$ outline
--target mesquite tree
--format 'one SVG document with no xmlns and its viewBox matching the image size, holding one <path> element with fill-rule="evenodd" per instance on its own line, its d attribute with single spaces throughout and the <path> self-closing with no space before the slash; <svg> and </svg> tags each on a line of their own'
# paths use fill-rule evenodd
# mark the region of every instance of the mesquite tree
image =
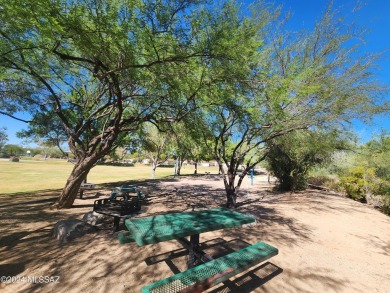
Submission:
<svg viewBox="0 0 390 293">
<path fill-rule="evenodd" d="M 44 0 L 28 1 L 2 1 L 0 8 L 0 86 L 1 108 L 0 113 L 23 121 L 15 113 L 22 110 L 30 112 L 32 116 L 42 113 L 50 113 L 57 116 L 68 138 L 68 145 L 77 160 L 56 204 L 57 208 L 68 208 L 72 206 L 80 185 L 92 167 L 102 158 L 114 149 L 124 136 L 138 129 L 140 124 L 146 121 L 156 123 L 180 120 L 191 111 L 208 102 L 202 98 L 216 80 L 222 78 L 232 64 L 244 64 L 246 51 L 251 47 L 251 26 L 232 17 L 238 10 L 229 2 L 216 10 L 198 0 L 144 1 L 112 0 Z"/>
<path fill-rule="evenodd" d="M 288 125 L 281 123 L 277 125 L 272 125 L 269 123 L 265 123 L 260 120 L 253 119 L 253 117 L 260 118 L 257 116 L 252 116 L 248 110 L 252 110 L 247 103 L 245 107 L 236 104 L 228 109 L 227 106 L 215 107 L 206 114 L 210 120 L 201 129 L 204 135 L 204 143 L 207 144 L 215 159 L 218 162 L 220 171 L 223 177 L 227 200 L 227 207 L 236 206 L 236 198 L 243 180 L 246 175 L 259 163 L 264 160 L 268 151 L 267 141 L 268 142 L 277 137 L 282 136 L 292 131 L 301 127 L 292 123 Z"/>
<path fill-rule="evenodd" d="M 203 118 L 204 122 L 198 124 L 205 137 L 205 143 L 209 143 L 209 147 L 223 172 L 228 207 L 236 205 L 236 197 L 243 179 L 250 169 L 266 158 L 273 140 L 295 131 L 310 129 L 337 127 L 345 127 L 347 122 L 354 118 L 363 119 L 389 108 L 382 103 L 381 94 L 385 88 L 377 84 L 373 78 L 373 67 L 377 56 L 358 54 L 356 45 L 350 45 L 360 37 L 336 15 L 328 9 L 313 31 L 301 33 L 295 37 L 274 31 L 276 26 L 265 26 L 262 31 L 264 43 L 259 51 L 250 62 L 251 68 L 246 79 L 238 77 L 235 83 L 225 83 L 211 93 L 223 102 L 205 110 L 198 116 Z M 237 181 L 238 169 L 242 170 Z M 221 165 L 226 164 L 226 171 Z"/>
<path fill-rule="evenodd" d="M 171 133 L 167 130 L 163 131 L 159 129 L 154 125 L 150 123 L 145 123 L 142 128 L 139 135 L 141 143 L 140 146 L 142 149 L 145 157 L 150 160 L 152 169 L 151 174 L 151 178 L 154 179 L 157 167 L 167 162 L 169 158 L 171 158 L 173 153 L 172 149 L 171 140 Z"/>
</svg>

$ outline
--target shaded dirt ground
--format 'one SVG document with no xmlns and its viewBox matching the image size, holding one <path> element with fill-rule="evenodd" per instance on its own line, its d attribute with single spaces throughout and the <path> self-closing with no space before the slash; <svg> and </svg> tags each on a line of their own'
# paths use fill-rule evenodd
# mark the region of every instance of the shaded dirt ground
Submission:
<svg viewBox="0 0 390 293">
<path fill-rule="evenodd" d="M 390 292 L 390 218 L 367 206 L 331 193 L 312 190 L 294 194 L 272 192 L 272 186 L 267 183 L 265 176 L 257 176 L 253 187 L 245 180 L 239 199 L 238 211 L 254 215 L 257 219 L 257 224 L 253 226 L 228 229 L 205 233 L 200 236 L 206 252 L 218 256 L 260 241 L 264 241 L 278 248 L 280 254 L 209 291 L 212 292 Z M 81 219 L 82 215 L 91 210 L 95 199 L 104 197 L 111 192 L 108 186 L 104 189 L 86 192 L 83 200 L 77 199 L 73 210 L 50 210 L 50 204 L 59 191 L 54 191 L 32 196 L 21 195 L 5 196 L 0 199 L 0 276 L 16 276 L 15 283 L 0 283 L 0 292 L 139 292 L 144 285 L 185 269 L 186 253 L 175 240 L 141 247 L 134 243 L 119 245 L 116 233 L 111 233 L 111 221 L 102 226 L 98 232 L 80 237 L 61 246 L 51 235 L 54 224 L 59 220 L 73 217 Z M 223 206 L 225 200 L 222 180 L 216 175 L 209 175 L 140 183 L 141 187 L 149 196 L 149 203 L 143 207 L 142 216 Z M 28 282 L 21 277 L 36 277 L 59 276 L 57 283 Z"/>
</svg>

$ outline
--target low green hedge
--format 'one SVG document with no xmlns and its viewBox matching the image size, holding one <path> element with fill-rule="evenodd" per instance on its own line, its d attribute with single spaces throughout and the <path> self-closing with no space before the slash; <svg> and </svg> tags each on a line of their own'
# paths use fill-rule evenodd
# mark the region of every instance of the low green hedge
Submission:
<svg viewBox="0 0 390 293">
<path fill-rule="evenodd" d="M 124 167 L 134 167 L 134 164 L 133 163 L 129 163 L 113 162 L 101 162 L 97 164 L 100 165 L 115 166 Z"/>
</svg>

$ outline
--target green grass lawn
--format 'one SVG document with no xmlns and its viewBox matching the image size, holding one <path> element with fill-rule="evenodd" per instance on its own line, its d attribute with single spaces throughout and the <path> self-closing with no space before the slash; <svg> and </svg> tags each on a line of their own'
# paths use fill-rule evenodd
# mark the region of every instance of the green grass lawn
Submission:
<svg viewBox="0 0 390 293">
<path fill-rule="evenodd" d="M 63 188 L 68 177 L 74 165 L 63 160 L 48 160 L 44 161 L 30 160 L 23 160 L 19 162 L 0 161 L 0 194 L 8 194 L 58 189 Z M 151 178 L 151 166 L 137 165 L 133 167 L 101 166 L 97 166 L 92 169 L 88 176 L 88 181 L 97 184 L 133 180 L 142 180 Z M 174 175 L 174 168 L 157 168 L 156 173 L 156 178 L 160 178 Z M 217 167 L 198 167 L 199 173 L 209 172 L 216 173 Z M 182 174 L 193 174 L 194 170 L 194 166 L 188 166 L 182 169 Z"/>
</svg>

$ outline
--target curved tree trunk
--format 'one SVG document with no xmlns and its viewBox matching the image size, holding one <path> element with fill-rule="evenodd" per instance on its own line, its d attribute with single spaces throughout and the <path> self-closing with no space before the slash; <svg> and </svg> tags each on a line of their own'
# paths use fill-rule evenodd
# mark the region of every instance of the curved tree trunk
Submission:
<svg viewBox="0 0 390 293">
<path fill-rule="evenodd" d="M 54 205 L 56 207 L 59 209 L 64 208 L 71 208 L 78 194 L 81 185 L 94 165 L 95 165 L 98 160 L 96 159 L 88 158 L 86 159 L 77 161 L 62 191 L 58 200 Z"/>
<path fill-rule="evenodd" d="M 118 128 L 114 127 L 108 127 L 102 135 L 96 136 L 83 147 L 77 145 L 72 136 L 69 139 L 69 145 L 73 153 L 76 157 L 76 161 L 71 173 L 57 201 L 57 202 L 53 205 L 59 209 L 66 208 L 71 208 L 78 194 L 82 182 L 86 179 L 88 174 L 98 161 L 110 152 L 119 132 Z"/>
</svg>

